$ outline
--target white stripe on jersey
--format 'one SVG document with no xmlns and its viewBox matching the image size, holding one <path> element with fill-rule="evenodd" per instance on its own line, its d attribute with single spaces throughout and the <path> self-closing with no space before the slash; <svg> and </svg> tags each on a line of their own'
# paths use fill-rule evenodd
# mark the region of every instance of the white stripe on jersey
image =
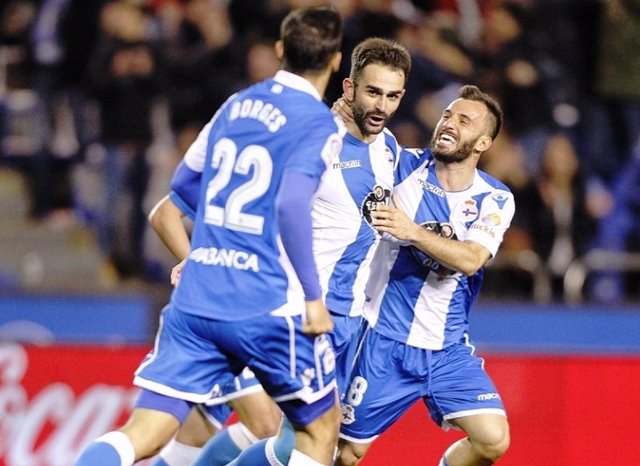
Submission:
<svg viewBox="0 0 640 466">
<path fill-rule="evenodd" d="M 363 203 L 372 195 L 375 185 L 386 191 L 387 199 L 393 188 L 395 163 L 401 148 L 391 133 L 385 129 L 372 143 L 367 144 L 347 133 L 338 162 L 329 167 L 324 174 L 313 204 L 312 216 L 314 231 L 314 251 L 324 298 L 329 309 L 335 314 L 357 316 L 362 314 L 365 296 L 364 291 L 368 279 L 371 261 L 379 236 L 363 217 Z"/>
</svg>

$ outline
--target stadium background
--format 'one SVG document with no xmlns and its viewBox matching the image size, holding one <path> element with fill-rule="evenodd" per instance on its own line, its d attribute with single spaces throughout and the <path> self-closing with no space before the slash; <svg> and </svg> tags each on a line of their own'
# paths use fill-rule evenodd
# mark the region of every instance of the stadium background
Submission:
<svg viewBox="0 0 640 466">
<path fill-rule="evenodd" d="M 106 270 L 90 214 L 101 174 L 89 155 L 79 163 L 61 148 L 49 178 L 57 178 L 68 167 L 75 195 L 85 204 L 68 206 L 63 203 L 45 214 L 33 212 L 38 194 L 33 188 L 34 153 L 16 151 L 7 137 L 26 137 L 27 144 L 40 135 L 33 89 L 8 90 L 4 68 L 0 66 L 0 118 L 11 110 L 10 126 L 0 126 L 0 328 L 0 466 L 68 466 L 84 443 L 125 420 L 137 390 L 131 387 L 132 373 L 152 341 L 159 311 L 171 292 L 165 277 L 174 261 L 151 233 L 144 238 L 149 265 L 140 276 L 115 277 Z M 633 251 L 605 252 L 605 257 L 577 255 L 561 276 L 552 272 L 548 258 L 535 249 L 502 251 L 488 269 L 485 289 L 471 315 L 471 334 L 505 401 L 512 427 L 512 446 L 500 463 L 505 466 L 594 466 L 604 464 L 635 465 L 640 454 L 640 428 L 635 418 L 640 410 L 640 311 L 638 284 L 639 259 Z M 362 465 L 373 466 L 436 464 L 441 452 L 459 433 L 440 431 L 427 417 L 424 407 L 418 404 L 377 442 Z M 165 191 L 175 159 L 168 147 L 174 143 L 163 131 L 169 126 L 166 106 L 154 109 L 154 124 L 161 129 L 149 150 L 154 175 L 145 200 L 149 208 Z M 590 277 L 600 265 L 626 271 L 626 295 L 614 303 L 598 303 L 586 293 Z M 554 31 L 570 36 L 560 25 L 560 17 L 579 17 L 600 0 L 538 1 L 547 25 L 537 36 Z M 445 0 L 412 4 L 440 4 L 445 10 L 463 2 Z M 570 50 L 579 75 L 583 51 Z M 386 4 L 405 5 L 403 1 L 372 2 L 363 0 L 360 5 Z M 551 41 L 559 53 L 571 48 L 565 42 Z M 560 79 L 553 82 L 558 91 L 572 88 Z M 2 6 L 25 3 L 39 5 L 45 2 L 10 1 Z M 8 44 L 0 32 L 0 51 Z M 0 65 L 4 65 L 8 55 L 0 52 Z M 604 159 L 604 163 L 620 168 L 615 161 Z M 481 7 L 501 2 L 479 1 Z M 434 95 L 431 103 L 450 95 Z M 537 3 L 524 0 L 512 2 L 524 5 Z M 372 22 L 372 28 L 386 25 Z"/>
</svg>

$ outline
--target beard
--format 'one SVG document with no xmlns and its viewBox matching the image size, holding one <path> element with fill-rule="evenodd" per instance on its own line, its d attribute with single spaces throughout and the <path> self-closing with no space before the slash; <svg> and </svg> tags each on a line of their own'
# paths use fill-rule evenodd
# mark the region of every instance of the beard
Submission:
<svg viewBox="0 0 640 466">
<path fill-rule="evenodd" d="M 387 125 L 393 114 L 387 114 L 387 113 L 374 110 L 368 112 L 361 106 L 355 102 L 353 104 L 353 118 L 360 131 L 363 136 L 367 136 L 379 134 Z M 372 116 L 381 118 L 384 120 L 382 125 L 374 127 L 367 124 L 367 119 Z"/>
<path fill-rule="evenodd" d="M 446 152 L 436 149 L 436 141 L 437 137 L 435 134 L 431 140 L 430 146 L 432 154 L 436 160 L 445 164 L 459 163 L 465 160 L 473 153 L 473 149 L 479 137 L 478 137 L 473 140 L 469 140 L 464 142 L 455 150 L 451 152 Z"/>
</svg>

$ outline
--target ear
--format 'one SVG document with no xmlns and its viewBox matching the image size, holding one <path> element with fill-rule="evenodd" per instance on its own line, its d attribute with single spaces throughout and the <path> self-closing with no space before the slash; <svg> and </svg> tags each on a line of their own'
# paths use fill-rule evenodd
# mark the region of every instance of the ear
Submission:
<svg viewBox="0 0 640 466">
<path fill-rule="evenodd" d="M 284 45 L 282 40 L 277 40 L 274 46 L 277 59 L 281 62 L 283 61 L 284 57 Z"/>
<path fill-rule="evenodd" d="M 482 153 L 489 149 L 492 146 L 493 140 L 490 136 L 486 135 L 484 135 L 480 137 L 476 143 L 474 148 L 477 152 Z"/>
<path fill-rule="evenodd" d="M 355 86 L 353 80 L 350 78 L 344 78 L 342 83 L 343 85 L 343 95 L 349 102 L 353 102 L 354 98 L 355 90 Z"/>
</svg>

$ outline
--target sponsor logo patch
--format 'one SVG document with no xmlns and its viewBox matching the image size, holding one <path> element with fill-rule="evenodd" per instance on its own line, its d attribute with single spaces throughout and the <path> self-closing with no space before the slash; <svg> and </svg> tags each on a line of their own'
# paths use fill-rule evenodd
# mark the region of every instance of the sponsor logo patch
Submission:
<svg viewBox="0 0 640 466">
<path fill-rule="evenodd" d="M 332 166 L 333 169 L 339 169 L 341 170 L 346 169 L 357 168 L 361 166 L 361 161 L 359 160 L 348 160 L 350 161 L 346 161 L 335 163 Z"/>
</svg>

